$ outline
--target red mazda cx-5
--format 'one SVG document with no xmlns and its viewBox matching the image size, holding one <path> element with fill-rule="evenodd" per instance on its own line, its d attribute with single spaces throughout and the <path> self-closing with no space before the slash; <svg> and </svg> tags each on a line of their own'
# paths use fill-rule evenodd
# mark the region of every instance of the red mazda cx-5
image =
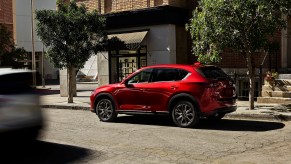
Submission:
<svg viewBox="0 0 291 164">
<path fill-rule="evenodd" d="M 119 113 L 128 114 L 138 114 L 143 113 L 162 114 L 160 113 L 168 114 L 176 125 L 182 127 L 192 127 L 199 121 L 200 117 L 204 117 L 217 120 L 222 118 L 226 114 L 236 110 L 236 97 L 235 86 L 233 82 L 219 67 L 204 65 L 197 63 L 193 65 L 181 65 L 175 64 L 150 66 L 141 68 L 129 76 L 120 83 L 102 86 L 94 90 L 90 98 L 91 102 L 91 111 L 97 114 L 100 120 L 106 122 L 113 121 Z"/>
</svg>

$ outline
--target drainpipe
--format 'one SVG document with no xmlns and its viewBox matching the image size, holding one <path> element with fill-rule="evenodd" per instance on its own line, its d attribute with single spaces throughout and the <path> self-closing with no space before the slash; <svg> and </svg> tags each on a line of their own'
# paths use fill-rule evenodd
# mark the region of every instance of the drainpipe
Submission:
<svg viewBox="0 0 291 164">
<path fill-rule="evenodd" d="M 32 47 L 32 63 L 33 79 L 33 87 L 36 87 L 36 66 L 35 53 L 34 38 L 34 0 L 31 0 L 31 31 Z"/>
</svg>

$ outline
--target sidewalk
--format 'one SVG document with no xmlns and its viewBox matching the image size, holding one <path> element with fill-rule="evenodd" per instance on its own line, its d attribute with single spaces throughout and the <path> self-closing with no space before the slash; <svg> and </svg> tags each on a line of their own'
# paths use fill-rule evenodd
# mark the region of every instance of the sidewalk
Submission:
<svg viewBox="0 0 291 164">
<path fill-rule="evenodd" d="M 37 90 L 40 95 L 41 99 L 41 104 L 42 108 L 70 109 L 73 110 L 88 110 L 89 112 L 90 106 L 90 99 L 91 91 L 95 89 L 99 85 L 96 83 L 77 83 L 77 97 L 74 97 L 74 103 L 67 103 L 67 97 L 60 97 L 59 85 L 48 85 L 43 89 L 40 85 Z M 248 110 L 248 101 L 237 101 L 238 108 L 237 111 L 226 115 L 226 118 L 247 119 L 269 120 L 270 121 L 291 121 L 291 106 L 284 106 L 277 104 L 267 104 L 255 103 L 255 110 Z"/>
</svg>

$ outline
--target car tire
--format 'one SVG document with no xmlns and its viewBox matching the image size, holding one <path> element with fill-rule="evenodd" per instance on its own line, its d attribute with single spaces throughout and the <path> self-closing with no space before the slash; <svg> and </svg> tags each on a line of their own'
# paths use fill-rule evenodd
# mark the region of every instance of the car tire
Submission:
<svg viewBox="0 0 291 164">
<path fill-rule="evenodd" d="M 208 119 L 206 120 L 213 121 L 220 121 L 225 115 L 225 113 L 217 113 L 217 114 L 205 117 Z"/>
<path fill-rule="evenodd" d="M 111 122 L 115 120 L 117 116 L 117 114 L 115 110 L 115 106 L 112 100 L 108 98 L 101 98 L 97 103 L 95 109 L 96 115 L 99 117 L 100 121 L 105 122 Z"/>
<path fill-rule="evenodd" d="M 175 124 L 180 127 L 187 128 L 193 127 L 198 123 L 199 119 L 198 113 L 196 108 L 195 107 L 191 102 L 187 101 L 179 101 L 173 105 L 172 112 L 172 119 Z"/>
</svg>

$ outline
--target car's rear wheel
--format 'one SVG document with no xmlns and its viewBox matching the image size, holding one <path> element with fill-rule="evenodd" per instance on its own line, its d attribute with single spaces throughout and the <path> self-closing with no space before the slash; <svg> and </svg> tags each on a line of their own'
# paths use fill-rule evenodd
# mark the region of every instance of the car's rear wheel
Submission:
<svg viewBox="0 0 291 164">
<path fill-rule="evenodd" d="M 103 98 L 98 101 L 96 106 L 95 111 L 100 120 L 104 122 L 109 122 L 114 121 L 114 120 L 117 116 L 117 114 L 115 110 L 115 106 L 112 101 L 113 100 L 111 100 L 107 98 Z"/>
<path fill-rule="evenodd" d="M 208 120 L 213 121 L 218 121 L 222 119 L 225 115 L 225 113 L 218 113 L 214 115 L 212 115 L 207 117 Z"/>
<path fill-rule="evenodd" d="M 199 117 L 197 111 L 197 110 L 191 102 L 187 101 L 179 101 L 173 106 L 172 111 L 172 117 L 173 121 L 177 126 L 185 128 L 193 127 L 199 121 Z"/>
</svg>

